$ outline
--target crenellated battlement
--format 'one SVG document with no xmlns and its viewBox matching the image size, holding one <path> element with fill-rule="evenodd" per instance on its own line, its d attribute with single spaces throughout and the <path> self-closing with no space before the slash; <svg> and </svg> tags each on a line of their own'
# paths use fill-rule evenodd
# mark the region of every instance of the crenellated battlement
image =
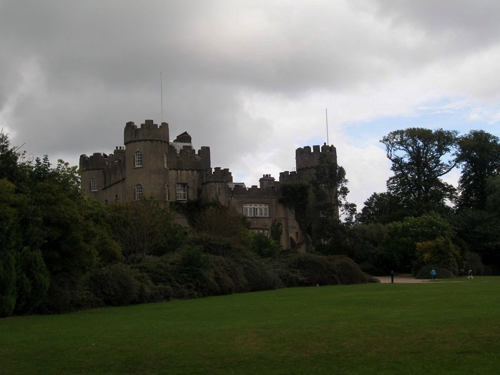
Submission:
<svg viewBox="0 0 500 375">
<path fill-rule="evenodd" d="M 216 167 L 213 171 L 211 170 L 205 174 L 204 173 L 203 179 L 203 183 L 216 182 L 221 182 L 225 183 L 229 182 L 233 182 L 233 178 L 231 173 L 228 168 L 222 169 L 220 167 Z"/>
<path fill-rule="evenodd" d="M 251 199 L 252 198 L 275 198 L 279 196 L 279 190 L 274 187 L 261 188 L 255 185 L 251 186 L 253 187 L 247 188 L 241 186 L 237 186 L 229 190 L 229 197 L 234 197 L 243 198 L 243 197 Z"/>
<path fill-rule="evenodd" d="M 319 161 L 320 155 L 324 154 L 328 155 L 329 158 L 336 163 L 337 159 L 336 149 L 333 145 L 329 146 L 325 144 L 323 146 L 315 145 L 313 146 L 312 151 L 310 146 L 304 146 L 306 147 L 296 149 L 296 170 L 299 171 L 303 169 L 309 168 L 313 168 L 317 165 Z"/>
<path fill-rule="evenodd" d="M 194 170 L 207 170 L 211 168 L 210 153 L 210 147 L 203 146 L 197 151 L 190 145 L 184 145 L 181 149 L 177 149 L 174 145 L 170 144 L 168 150 L 168 161 L 169 169 Z"/>
<path fill-rule="evenodd" d="M 301 178 L 297 172 L 296 171 L 288 172 L 290 171 L 285 171 L 280 173 L 279 181 L 280 183 L 284 183 L 301 182 Z"/>
<path fill-rule="evenodd" d="M 79 165 L 80 170 L 99 170 L 109 169 L 113 167 L 116 162 L 120 161 L 120 163 L 124 162 L 125 158 L 125 147 L 116 147 L 113 153 L 108 155 L 104 153 L 93 153 L 90 157 L 85 154 L 80 156 Z"/>
<path fill-rule="evenodd" d="M 160 126 L 154 124 L 153 120 L 145 120 L 144 124 L 141 124 L 140 128 L 132 122 L 127 122 L 124 131 L 124 144 L 126 145 L 132 142 L 145 141 L 156 141 L 169 142 L 169 126 L 167 122 L 162 122 Z"/>
</svg>

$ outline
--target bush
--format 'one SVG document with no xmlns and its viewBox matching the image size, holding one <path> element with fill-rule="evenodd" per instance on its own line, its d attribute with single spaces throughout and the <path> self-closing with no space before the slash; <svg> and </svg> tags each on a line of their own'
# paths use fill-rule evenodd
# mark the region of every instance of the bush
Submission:
<svg viewBox="0 0 500 375">
<path fill-rule="evenodd" d="M 455 276 L 452 271 L 449 270 L 445 268 L 433 266 L 434 265 L 426 265 L 421 268 L 420 269 L 415 276 L 416 279 L 430 279 L 432 278 L 430 273 L 432 269 L 435 269 L 437 274 L 436 276 L 438 279 L 443 278 L 451 278 L 455 277 Z"/>
<path fill-rule="evenodd" d="M 14 256 L 11 252 L 1 249 L 0 252 L 0 317 L 8 316 L 11 315 L 15 307 L 16 301 L 16 279 L 15 260 Z"/>
<path fill-rule="evenodd" d="M 486 273 L 485 267 L 481 260 L 481 258 L 478 253 L 471 252 L 467 252 L 464 257 L 465 263 L 465 267 L 464 269 L 466 274 L 468 270 L 472 270 L 474 275 L 485 275 Z"/>
<path fill-rule="evenodd" d="M 379 268 L 373 264 L 369 262 L 363 262 L 359 264 L 359 266 L 363 272 L 369 275 L 376 276 L 382 276 L 387 274 L 387 272 Z"/>
<path fill-rule="evenodd" d="M 299 274 L 299 283 L 306 285 L 335 285 L 341 283 L 336 271 L 332 264 L 328 261 L 326 257 L 309 254 L 298 254 L 291 257 L 287 266 L 297 270 Z"/>
<path fill-rule="evenodd" d="M 231 239 L 213 235 L 209 234 L 198 234 L 194 235 L 189 239 L 188 244 L 192 246 L 201 246 L 204 252 L 208 254 L 217 255 L 227 257 L 231 257 L 240 256 L 248 251 L 242 246 Z"/>
<path fill-rule="evenodd" d="M 251 251 L 264 258 L 271 257 L 276 257 L 282 250 L 281 245 L 273 239 L 269 237 L 262 233 L 249 232 L 249 247 Z"/>
<path fill-rule="evenodd" d="M 258 259 L 245 258 L 241 260 L 244 276 L 247 281 L 248 286 L 247 291 L 256 291 L 276 289 L 284 286 L 280 279 L 271 267 Z"/>
<path fill-rule="evenodd" d="M 368 282 L 368 278 L 354 261 L 346 256 L 331 256 L 327 259 L 333 266 L 336 272 L 336 274 L 341 284 L 349 284 L 366 283 Z"/>
<path fill-rule="evenodd" d="M 93 270 L 86 275 L 83 280 L 83 290 L 91 293 L 97 298 L 103 301 L 106 305 L 115 306 L 122 306 L 137 303 L 154 301 L 154 289 L 149 279 L 146 275 L 139 273 L 132 268 L 123 264 L 116 264 L 102 268 Z"/>
</svg>

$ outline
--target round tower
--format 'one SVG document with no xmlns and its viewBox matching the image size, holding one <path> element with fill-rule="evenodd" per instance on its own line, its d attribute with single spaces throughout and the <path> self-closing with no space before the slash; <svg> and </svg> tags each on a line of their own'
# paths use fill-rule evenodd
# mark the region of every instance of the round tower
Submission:
<svg viewBox="0 0 500 375">
<path fill-rule="evenodd" d="M 127 176 L 125 183 L 125 193 L 128 197 L 128 200 L 137 200 L 143 197 L 147 197 L 151 196 L 160 201 L 165 201 L 166 197 L 165 189 L 168 184 L 168 172 L 167 174 L 168 164 L 169 129 L 167 123 L 163 123 L 159 126 L 153 123 L 153 120 L 146 120 L 139 128 L 132 122 L 127 123 L 124 130 L 124 143 L 126 147 L 126 154 Z"/>
</svg>

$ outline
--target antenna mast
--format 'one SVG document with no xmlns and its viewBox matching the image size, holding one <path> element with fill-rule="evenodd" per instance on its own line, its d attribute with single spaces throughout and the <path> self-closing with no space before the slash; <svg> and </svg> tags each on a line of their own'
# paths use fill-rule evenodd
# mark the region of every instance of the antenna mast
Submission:
<svg viewBox="0 0 500 375">
<path fill-rule="evenodd" d="M 329 145 L 329 140 L 328 129 L 329 131 L 328 126 L 328 114 L 327 109 L 325 109 L 326 119 L 326 129 L 327 141 L 327 145 Z"/>
<path fill-rule="evenodd" d="M 161 83 L 160 81 L 161 91 L 161 110 L 160 123 L 164 122 L 162 121 L 163 109 L 163 98 L 162 81 L 162 72 L 160 72 L 160 79 Z"/>
</svg>

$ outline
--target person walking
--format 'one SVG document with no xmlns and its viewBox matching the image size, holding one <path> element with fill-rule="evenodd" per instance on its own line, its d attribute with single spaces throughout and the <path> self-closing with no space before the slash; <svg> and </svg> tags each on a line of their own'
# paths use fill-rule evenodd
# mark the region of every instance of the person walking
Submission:
<svg viewBox="0 0 500 375">
<path fill-rule="evenodd" d="M 435 269 L 432 269 L 430 273 L 433 281 L 434 280 L 436 279 L 436 274 L 437 274 Z"/>
<path fill-rule="evenodd" d="M 468 279 L 475 279 L 473 277 L 473 273 L 471 269 L 468 271 Z"/>
</svg>

